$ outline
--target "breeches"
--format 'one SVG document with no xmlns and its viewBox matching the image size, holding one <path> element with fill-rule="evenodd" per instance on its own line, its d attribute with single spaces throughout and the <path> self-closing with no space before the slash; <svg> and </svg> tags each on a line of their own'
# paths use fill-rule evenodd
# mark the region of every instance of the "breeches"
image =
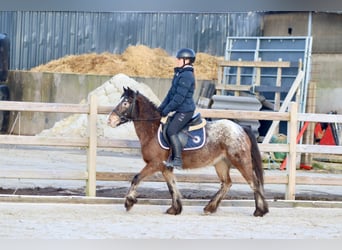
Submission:
<svg viewBox="0 0 342 250">
<path fill-rule="evenodd" d="M 180 112 L 176 112 L 173 117 L 168 126 L 166 133 L 169 138 L 171 136 L 176 134 L 183 129 L 186 124 L 190 121 L 194 113 L 195 112 L 190 112 L 184 113 Z"/>
</svg>

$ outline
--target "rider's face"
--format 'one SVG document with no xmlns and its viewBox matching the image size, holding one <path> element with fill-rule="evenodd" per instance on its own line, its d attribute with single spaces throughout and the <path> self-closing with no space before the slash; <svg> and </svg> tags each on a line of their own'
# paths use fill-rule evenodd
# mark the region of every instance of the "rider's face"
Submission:
<svg viewBox="0 0 342 250">
<path fill-rule="evenodd" d="M 185 66 L 183 65 L 190 62 L 189 61 L 188 59 L 183 60 L 183 58 L 176 58 L 176 67 L 181 67 Z"/>
</svg>

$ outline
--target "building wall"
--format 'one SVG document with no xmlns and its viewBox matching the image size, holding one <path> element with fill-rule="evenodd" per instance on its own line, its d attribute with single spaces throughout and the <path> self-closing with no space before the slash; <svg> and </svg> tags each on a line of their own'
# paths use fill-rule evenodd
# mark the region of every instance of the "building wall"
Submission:
<svg viewBox="0 0 342 250">
<path fill-rule="evenodd" d="M 308 12 L 300 12 L 298 13 L 288 13 L 266 14 L 263 17 L 263 26 L 262 30 L 263 36 L 308 36 L 308 20 L 309 16 Z M 289 33 L 289 29 L 291 29 L 291 33 Z"/>
<path fill-rule="evenodd" d="M 338 14 L 334 13 L 319 13 L 313 14 L 312 23 L 312 32 L 314 41 L 313 42 L 313 53 L 342 53 L 342 13 Z"/>
<path fill-rule="evenodd" d="M 289 31 L 291 27 L 293 36 L 306 36 L 311 34 L 313 40 L 312 53 L 342 53 L 342 13 L 312 13 L 311 22 L 311 29 L 309 22 L 310 18 L 308 12 L 297 12 L 293 13 L 265 14 L 263 18 L 263 26 L 262 30 L 263 36 L 290 36 Z"/>
<path fill-rule="evenodd" d="M 316 103 L 315 108 L 317 113 L 327 113 L 331 111 L 337 111 L 338 114 L 342 114 L 342 104 L 341 100 L 342 94 L 342 54 L 313 54 L 312 57 L 312 64 L 311 77 L 312 81 L 316 83 Z"/>
</svg>

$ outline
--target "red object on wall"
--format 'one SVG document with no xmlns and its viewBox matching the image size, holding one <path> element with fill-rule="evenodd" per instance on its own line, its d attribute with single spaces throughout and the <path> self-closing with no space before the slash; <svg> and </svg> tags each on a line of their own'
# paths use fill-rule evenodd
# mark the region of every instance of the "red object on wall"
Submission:
<svg viewBox="0 0 342 250">
<path fill-rule="evenodd" d="M 317 123 L 315 127 L 314 133 L 316 140 L 318 140 L 320 145 L 336 145 L 336 144 L 332 131 L 331 125 L 329 124 L 328 123 L 326 129 L 322 129 L 321 123 Z"/>
</svg>

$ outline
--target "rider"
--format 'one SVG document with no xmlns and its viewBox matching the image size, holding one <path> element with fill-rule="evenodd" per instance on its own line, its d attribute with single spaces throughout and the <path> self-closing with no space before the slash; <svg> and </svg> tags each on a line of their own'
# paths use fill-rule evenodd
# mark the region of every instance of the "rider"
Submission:
<svg viewBox="0 0 342 250">
<path fill-rule="evenodd" d="M 194 113 L 196 106 L 193 97 L 195 89 L 195 81 L 193 64 L 195 61 L 196 56 L 194 50 L 187 48 L 182 48 L 177 52 L 176 57 L 177 58 L 176 65 L 174 69 L 174 74 L 171 86 L 166 96 L 161 104 L 158 108 L 162 116 L 167 116 L 171 112 L 175 112 L 168 126 L 166 133 L 171 149 L 171 154 L 168 159 L 169 160 L 163 162 L 166 167 L 181 169 L 183 164 L 181 155 L 182 151 L 182 146 L 177 134 L 191 119 Z"/>
</svg>

